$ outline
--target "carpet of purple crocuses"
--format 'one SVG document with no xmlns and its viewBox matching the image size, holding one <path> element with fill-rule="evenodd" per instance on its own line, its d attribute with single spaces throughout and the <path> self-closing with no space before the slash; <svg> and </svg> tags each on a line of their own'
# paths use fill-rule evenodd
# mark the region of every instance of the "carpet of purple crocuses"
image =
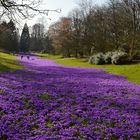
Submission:
<svg viewBox="0 0 140 140">
<path fill-rule="evenodd" d="M 0 140 L 140 140 L 140 86 L 130 83 L 123 77 L 105 73 L 102 69 L 87 68 L 69 67 L 58 65 L 52 60 L 47 60 L 32 56 L 29 60 L 25 57 L 20 63 L 25 66 L 25 69 L 13 72 L 1 73 L 0 76 Z"/>
</svg>

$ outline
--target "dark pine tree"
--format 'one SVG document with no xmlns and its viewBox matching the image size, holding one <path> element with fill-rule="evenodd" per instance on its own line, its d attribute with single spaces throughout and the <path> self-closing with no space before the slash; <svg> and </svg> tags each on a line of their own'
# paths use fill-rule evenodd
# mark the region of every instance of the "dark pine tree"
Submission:
<svg viewBox="0 0 140 140">
<path fill-rule="evenodd" d="M 30 39 L 29 30 L 27 24 L 25 24 L 21 35 L 20 42 L 20 52 L 24 52 L 25 53 L 29 51 L 30 43 Z"/>
</svg>

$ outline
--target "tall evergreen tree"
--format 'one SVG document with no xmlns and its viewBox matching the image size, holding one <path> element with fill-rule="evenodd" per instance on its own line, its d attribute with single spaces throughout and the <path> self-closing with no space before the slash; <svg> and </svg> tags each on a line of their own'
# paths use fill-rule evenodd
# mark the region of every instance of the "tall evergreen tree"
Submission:
<svg viewBox="0 0 140 140">
<path fill-rule="evenodd" d="M 21 35 L 20 44 L 20 51 L 26 53 L 24 52 L 28 52 L 30 45 L 30 39 L 29 30 L 27 24 L 25 24 Z"/>
</svg>

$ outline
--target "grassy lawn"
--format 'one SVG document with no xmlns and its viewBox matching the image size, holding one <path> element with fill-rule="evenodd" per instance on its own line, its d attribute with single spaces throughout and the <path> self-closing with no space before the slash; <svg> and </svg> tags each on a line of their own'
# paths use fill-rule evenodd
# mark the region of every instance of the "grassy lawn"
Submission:
<svg viewBox="0 0 140 140">
<path fill-rule="evenodd" d="M 21 69 L 24 67 L 20 65 L 16 59 L 16 56 L 15 56 L 8 54 L 0 52 L 0 72 L 12 71 L 15 70 Z"/>
<path fill-rule="evenodd" d="M 91 68 L 101 68 L 105 69 L 105 71 L 113 74 L 122 75 L 124 76 L 130 81 L 137 84 L 140 84 L 140 62 L 139 64 L 123 65 L 94 65 L 87 63 L 87 61 L 83 59 L 69 58 L 61 58 L 61 56 L 57 56 L 56 54 L 56 56 L 44 54 L 37 54 L 40 56 L 44 58 L 51 59 L 55 60 L 57 62 L 55 63 L 61 64 L 67 66 L 71 66 Z"/>
</svg>

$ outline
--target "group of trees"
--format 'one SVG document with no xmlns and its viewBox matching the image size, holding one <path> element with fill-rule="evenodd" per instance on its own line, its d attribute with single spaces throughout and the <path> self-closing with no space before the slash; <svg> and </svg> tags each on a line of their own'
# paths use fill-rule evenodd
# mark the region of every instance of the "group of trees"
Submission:
<svg viewBox="0 0 140 140">
<path fill-rule="evenodd" d="M 23 20 L 28 18 L 32 18 L 36 15 L 39 14 L 48 15 L 48 14 L 50 11 L 59 13 L 61 11 L 58 9 L 53 9 L 55 10 L 47 9 L 43 9 L 38 6 L 40 6 L 42 1 L 40 0 L 0 0 L 0 50 L 11 52 L 26 52 L 30 50 L 37 51 L 43 50 L 47 52 L 46 50 L 51 50 L 49 38 L 43 36 L 38 34 L 37 36 L 33 34 L 35 33 L 34 31 L 38 25 L 39 29 L 42 25 L 37 24 L 33 26 L 33 31 L 30 36 L 29 31 L 27 24 L 25 24 L 20 38 L 19 33 L 17 27 L 16 29 L 15 23 L 19 23 L 20 20 Z M 44 49 L 44 45 L 45 43 L 48 44 L 49 47 Z M 10 22 L 6 22 L 9 18 L 10 20 Z M 38 32 L 40 32 L 40 31 L 36 31 Z M 38 44 L 38 48 L 37 46 Z"/>
<path fill-rule="evenodd" d="M 67 17 L 61 17 L 58 21 L 54 23 L 49 27 L 48 31 L 45 31 L 45 26 L 40 23 L 35 24 L 31 29 L 29 35 L 29 30 L 27 24 L 24 26 L 21 37 L 19 37 L 19 33 L 11 19 L 9 23 L 3 22 L 0 25 L 0 48 L 9 51 L 21 51 L 25 52 L 30 50 L 36 52 L 41 52 L 50 53 L 61 54 L 65 57 L 75 56 L 76 57 L 88 57 L 96 53 L 100 52 L 105 53 L 109 51 L 124 50 L 128 54 L 130 58 L 133 58 L 140 50 L 140 4 L 139 0 L 108 0 L 108 3 L 101 6 L 93 5 L 91 0 L 83 0 L 79 3 L 78 7 L 72 10 Z M 48 12 L 48 10 L 44 11 L 33 8 L 36 3 L 31 0 L 33 7 L 28 6 L 26 2 L 30 1 L 24 1 L 20 4 L 14 1 L 9 0 L 7 1 L 0 1 L 0 6 L 4 7 L 3 12 L 6 10 L 8 12 L 14 10 L 16 11 L 16 8 L 21 9 L 18 11 L 23 17 L 27 17 L 23 13 L 27 10 L 28 12 L 31 10 L 42 13 Z M 4 15 L 2 12 L 0 19 Z M 38 0 L 35 2 L 39 2 Z"/>
<path fill-rule="evenodd" d="M 27 24 L 25 24 L 21 33 L 21 37 L 19 34 L 19 30 L 16 27 L 13 21 L 11 19 L 10 22 L 2 22 L 0 25 L 0 50 L 8 52 L 30 52 L 28 51 L 37 52 L 41 52 L 54 54 L 54 50 L 52 46 L 51 41 L 47 35 L 47 33 L 43 24 L 39 23 L 34 24 L 30 30 Z"/>
<path fill-rule="evenodd" d="M 17 52 L 19 50 L 18 46 L 19 36 L 18 31 L 15 26 L 15 25 L 11 20 L 10 22 L 6 23 L 8 22 L 2 22 L 0 25 L 0 50 L 11 52 L 15 52 L 15 51 Z"/>
<path fill-rule="evenodd" d="M 27 52 L 29 51 L 30 43 L 30 37 L 28 28 L 27 24 L 25 24 L 22 32 L 21 36 L 20 38 L 18 27 L 17 29 L 13 21 L 11 19 L 9 22 L 5 22 L 5 21 L 0 24 L 0 50 L 2 51 L 15 53 L 20 52 Z"/>
<path fill-rule="evenodd" d="M 102 52 L 104 53 L 108 51 L 112 51 L 120 49 L 124 49 L 128 53 L 130 57 L 134 57 L 134 56 L 140 49 L 140 2 L 137 0 L 108 0 L 108 4 L 100 6 L 96 6 L 92 4 L 92 1 L 88 0 L 83 0 L 76 9 L 71 11 L 68 17 L 63 17 L 57 22 L 50 26 L 48 33 L 49 38 L 52 40 L 52 44 L 55 49 L 55 52 L 61 54 L 65 57 L 73 56 L 78 57 L 91 56 L 93 53 Z"/>
<path fill-rule="evenodd" d="M 8 22 L 2 22 L 0 25 L 0 50 L 10 52 L 23 52 L 25 53 L 30 51 L 35 52 L 53 53 L 54 53 L 54 50 L 52 46 L 51 41 L 48 37 L 46 31 L 45 33 L 45 29 L 44 25 L 39 23 L 35 24 L 32 26 L 30 31 L 29 32 L 29 28 L 27 24 L 25 24 L 21 33 L 21 37 L 19 34 L 18 30 L 12 20 L 11 21 L 7 23 Z"/>
<path fill-rule="evenodd" d="M 47 30 L 46 32 L 45 27 L 44 25 L 40 23 L 37 23 L 33 25 L 31 31 L 30 46 L 30 48 L 29 49 L 34 52 L 50 53 L 52 54 L 54 51 L 53 47 L 52 46 L 51 41 L 48 37 L 47 34 Z"/>
</svg>

